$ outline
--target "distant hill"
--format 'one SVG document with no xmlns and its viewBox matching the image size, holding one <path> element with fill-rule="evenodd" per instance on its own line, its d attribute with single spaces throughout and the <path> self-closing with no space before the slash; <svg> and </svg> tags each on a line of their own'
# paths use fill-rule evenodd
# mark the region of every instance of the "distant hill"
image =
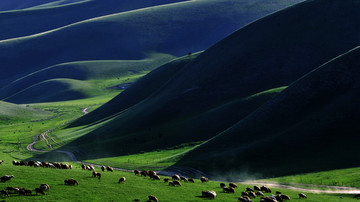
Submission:
<svg viewBox="0 0 360 202">
<path fill-rule="evenodd" d="M 29 74 L 47 67 L 67 62 L 95 60 L 130 60 L 146 58 L 148 54 L 156 52 L 180 56 L 188 53 L 204 50 L 219 40 L 240 27 L 258 18 L 298 1 L 292 1 L 274 0 L 272 4 L 268 4 L 261 1 L 230 0 L 210 1 L 195 0 L 152 7 L 89 19 L 50 31 L 30 36 L 0 41 L 0 69 L 2 73 L 0 77 L 0 87 L 4 85 Z M 53 16 L 52 12 L 48 10 L 48 16 Z M 8 23 L 14 25 L 9 17 Z M 30 20 L 31 13 L 27 16 Z M 20 24 L 16 26 L 21 28 Z"/>
<path fill-rule="evenodd" d="M 224 175 L 233 175 L 230 177 L 239 177 L 245 174 L 254 176 L 258 175 L 265 177 L 343 168 L 359 166 L 358 156 L 359 150 L 357 144 L 360 139 L 359 134 L 360 130 L 359 121 L 360 106 L 358 104 L 360 100 L 360 84 L 359 80 L 360 74 L 360 47 L 353 50 L 330 61 L 296 81 L 285 90 L 247 117 L 186 155 L 179 164 L 193 167 L 217 176 Z"/>
<path fill-rule="evenodd" d="M 11 10 L 4 12 L 0 12 L 0 19 L 6 19 L 0 21 L 0 40 L 30 35 L 62 27 L 70 24 L 89 19 L 102 16 L 138 9 L 154 6 L 185 1 L 187 0 L 164 0 L 160 1 L 150 0 L 72 0 L 38 0 L 34 1 L 28 0 L 2 0 L 0 3 L 0 11 L 5 10 Z M 29 8 L 24 10 L 19 10 L 11 11 L 14 9 L 23 9 L 25 8 Z"/>
<path fill-rule="evenodd" d="M 287 86 L 324 63 L 359 45 L 360 21 L 356 20 L 360 18 L 358 1 L 316 0 L 302 3 L 271 15 L 250 24 L 227 37 L 207 50 L 195 59 L 185 64 L 168 79 L 149 94 L 129 104 L 126 100 L 126 95 L 136 94 L 130 87 L 112 101 L 75 122 L 71 126 L 91 124 L 95 120 L 100 120 L 112 116 L 95 130 L 74 141 L 71 146 L 84 151 L 80 157 L 118 155 L 168 147 L 187 142 L 207 140 L 226 130 L 252 113 Z M 116 107 L 124 104 L 127 108 Z"/>
<path fill-rule="evenodd" d="M 4 0 L 0 1 L 0 11 L 16 10 L 23 9 L 27 9 L 37 7 L 41 7 L 53 5 L 62 5 L 71 3 L 75 3 L 81 1 L 88 1 L 86 0 L 35 0 L 37 1 L 31 0 Z"/>
<path fill-rule="evenodd" d="M 0 123 L 3 124 L 11 124 L 25 120 L 29 121 L 30 120 L 34 120 L 44 118 L 47 114 L 46 112 L 21 105 L 17 105 L 10 103 L 0 101 Z"/>
<path fill-rule="evenodd" d="M 135 75 L 142 75 L 175 58 L 174 56 L 159 54 L 155 54 L 144 60 L 120 60 L 82 61 L 65 63 L 47 68 L 41 70 L 28 75 L 13 82 L 0 89 L 0 96 L 6 98 L 3 100 L 15 103 L 32 103 L 40 101 L 42 102 L 61 101 L 68 99 L 75 99 L 104 94 L 98 91 L 102 89 L 98 87 L 99 83 L 95 84 L 88 83 L 91 80 L 97 80 L 102 81 L 103 85 L 102 90 L 106 90 L 106 86 L 107 80 L 112 80 L 117 79 L 117 82 L 122 82 L 120 78 L 131 77 Z M 72 93 L 72 96 L 64 96 L 63 92 Z M 65 79 L 70 79 L 64 83 Z M 79 87 L 75 86 L 79 83 Z M 83 89 L 84 85 L 88 87 L 84 88 Z M 42 85 L 41 89 L 38 88 Z M 64 90 L 66 89 L 71 91 Z"/>
</svg>

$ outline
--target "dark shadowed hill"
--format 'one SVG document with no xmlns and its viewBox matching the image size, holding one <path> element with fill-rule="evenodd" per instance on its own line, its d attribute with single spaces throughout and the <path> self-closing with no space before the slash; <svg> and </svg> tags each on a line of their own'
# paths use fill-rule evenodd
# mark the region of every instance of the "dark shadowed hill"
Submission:
<svg viewBox="0 0 360 202">
<path fill-rule="evenodd" d="M 161 1 L 151 0 L 87 0 L 83 1 L 79 0 L 64 0 L 60 1 L 50 0 L 39 0 L 35 1 L 25 0 L 2 0 L 0 3 L 0 10 L 6 8 L 19 9 L 32 7 L 31 9 L 10 11 L 6 12 L 0 12 L 0 29 L 2 30 L 0 33 L 0 40 L 30 35 L 54 29 L 74 23 L 96 17 L 138 9 L 154 6 L 185 1 L 187 0 L 163 0 Z"/>
<path fill-rule="evenodd" d="M 270 13 L 291 3 L 289 1 L 277 0 L 272 4 L 266 4 L 262 1 L 228 0 L 210 1 L 196 0 L 151 7 L 94 18 L 79 22 L 54 30 L 25 37 L 0 41 L 0 86 L 31 73 L 50 66 L 67 62 L 91 60 L 115 60 L 144 59 L 149 53 L 157 52 L 180 56 L 190 52 L 194 52 L 204 50 L 238 28 L 258 18 Z"/>
<path fill-rule="evenodd" d="M 299 78 L 335 57 L 357 46 L 360 42 L 360 20 L 360 5 L 357 1 L 318 0 L 306 2 L 279 12 L 255 22 L 239 30 L 207 50 L 194 60 L 183 67 L 166 82 L 149 96 L 143 97 L 128 105 L 130 108 L 120 108 L 113 105 L 122 105 L 126 97 L 120 98 L 125 93 L 133 94 L 142 92 L 131 92 L 131 88 L 126 92 L 104 106 L 85 116 L 72 125 L 90 124 L 94 120 L 98 120 L 113 114 L 113 118 L 94 131 L 74 141 L 71 145 L 80 148 L 90 156 L 117 155 L 155 149 L 193 141 L 206 140 L 222 132 L 250 114 L 274 95 L 263 97 L 269 94 L 264 94 L 254 101 L 244 102 L 248 97 L 263 91 L 289 85 Z"/>
<path fill-rule="evenodd" d="M 37 7 L 44 7 L 58 5 L 63 5 L 71 3 L 74 3 L 82 1 L 89 1 L 87 0 L 38 0 L 34 1 L 28 0 L 13 0 L 5 1 L 7 0 L 3 0 L 1 1 L 0 2 L 0 11 L 16 10 L 23 9 L 27 9 Z"/>
<path fill-rule="evenodd" d="M 244 174 L 266 176 L 275 176 L 359 166 L 359 149 L 357 145 L 360 138 L 359 134 L 360 130 L 359 121 L 360 106 L 358 104 L 360 100 L 360 47 L 340 56 L 316 69 L 294 83 L 263 106 L 241 121 L 196 149 L 186 155 L 179 164 L 193 167 L 217 176 L 226 174 L 242 178 Z"/>
</svg>

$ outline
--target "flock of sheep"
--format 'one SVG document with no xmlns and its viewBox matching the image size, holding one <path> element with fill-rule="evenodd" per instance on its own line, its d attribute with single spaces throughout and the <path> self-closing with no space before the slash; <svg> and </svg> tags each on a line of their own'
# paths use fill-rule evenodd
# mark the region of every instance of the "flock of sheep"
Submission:
<svg viewBox="0 0 360 202">
<path fill-rule="evenodd" d="M 260 198 L 260 202 L 275 202 L 279 201 L 290 200 L 289 196 L 277 191 L 275 195 L 273 195 L 271 189 L 265 186 L 260 187 L 258 186 L 254 186 L 253 189 L 248 187 L 242 192 L 240 197 L 238 197 L 238 201 L 245 202 L 250 202 L 254 199 L 258 197 Z M 72 169 L 72 165 L 65 164 L 54 162 L 24 161 L 18 161 L 14 160 L 12 163 L 16 166 L 20 165 L 23 166 L 28 166 L 65 169 Z M 195 180 L 192 178 L 188 178 L 174 174 L 171 178 L 166 177 L 162 180 L 170 186 L 182 186 L 181 182 L 190 183 L 195 183 Z M 29 189 L 21 188 L 23 187 L 8 187 L 4 190 L 0 190 L 1 194 L 10 197 L 11 194 L 28 195 L 32 195 L 33 191 Z M 146 177 L 148 176 L 153 180 L 161 180 L 160 176 L 156 172 L 149 170 L 134 170 L 134 174 L 140 176 Z M 234 183 L 229 183 L 229 187 L 224 183 L 220 183 L 220 188 L 222 188 L 223 193 L 235 193 L 238 186 Z M 87 170 L 92 171 L 92 176 L 101 179 L 101 173 L 95 170 L 94 166 L 90 165 L 82 164 L 81 166 L 83 170 Z M 201 198 L 215 199 L 217 196 L 216 192 L 211 190 L 207 190 L 205 191 L 201 191 Z M 45 195 L 45 191 L 49 190 L 51 187 L 47 184 L 41 184 L 39 187 L 34 189 L 36 195 L 41 194 Z M 74 186 L 80 184 L 74 179 L 65 179 L 64 181 L 65 185 Z M 9 175 L 5 175 L 0 178 L 0 182 L 5 182 L 10 180 L 15 176 Z M 113 168 L 109 166 L 102 166 L 101 169 L 103 172 L 106 170 L 113 173 Z M 153 201 L 157 202 L 159 201 L 157 197 L 152 195 L 148 196 L 149 201 Z M 125 183 L 127 178 L 121 177 L 117 183 Z M 208 178 L 204 177 L 200 177 L 200 181 L 204 183 L 208 182 Z M 299 192 L 299 198 L 308 198 L 305 194 Z M 265 193 L 272 194 L 266 197 L 264 193 Z M 138 198 L 133 201 L 140 201 Z M 5 161 L 0 160 L 0 164 Z"/>
</svg>

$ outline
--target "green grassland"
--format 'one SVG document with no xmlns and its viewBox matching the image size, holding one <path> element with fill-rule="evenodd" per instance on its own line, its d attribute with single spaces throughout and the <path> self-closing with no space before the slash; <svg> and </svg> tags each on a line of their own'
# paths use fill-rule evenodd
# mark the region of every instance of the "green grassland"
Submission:
<svg viewBox="0 0 360 202">
<path fill-rule="evenodd" d="M 220 182 L 210 181 L 207 183 L 201 183 L 199 179 L 195 179 L 195 183 L 190 183 L 182 182 L 182 187 L 172 187 L 162 181 L 151 180 L 147 177 L 136 176 L 131 172 L 116 171 L 112 172 L 101 172 L 99 168 L 95 168 L 103 174 L 101 180 L 92 177 L 91 171 L 81 170 L 80 165 L 72 163 L 74 168 L 70 170 L 13 166 L 8 158 L 4 160 L 6 161 L 0 168 L 0 175 L 14 175 L 13 179 L 4 183 L 0 183 L 0 189 L 4 189 L 9 186 L 15 187 L 19 186 L 33 190 L 42 183 L 46 183 L 50 185 L 50 190 L 46 191 L 45 195 L 41 195 L 36 196 L 34 190 L 32 195 L 26 196 L 20 196 L 17 194 L 13 194 L 9 197 L 4 196 L 0 196 L 7 201 L 18 201 L 22 200 L 41 201 L 100 201 L 132 201 L 135 199 L 142 201 L 146 201 L 148 195 L 155 195 L 161 201 L 207 201 L 209 200 L 201 197 L 201 191 L 212 190 L 217 191 L 217 196 L 216 201 L 237 201 L 237 196 L 238 198 L 243 190 L 244 192 L 247 185 L 238 184 L 239 186 L 234 194 L 223 193 L 219 185 Z M 319 194 L 305 193 L 309 198 L 303 201 L 356 201 L 352 195 L 324 194 Z M 279 191 L 290 196 L 292 200 L 299 201 L 297 194 L 300 192 L 289 190 L 272 188 L 273 192 Z M 64 179 L 75 178 L 79 184 L 78 186 L 68 186 L 64 185 Z M 119 184 L 118 181 L 122 177 L 126 177 L 126 183 Z M 165 177 L 161 176 L 162 180 Z M 258 202 L 258 199 L 253 200 Z"/>
<path fill-rule="evenodd" d="M 283 184 L 298 184 L 315 185 L 338 186 L 355 187 L 360 188 L 360 168 L 356 167 L 358 168 L 338 169 L 328 171 L 316 172 L 312 173 L 300 174 L 288 176 L 276 178 L 270 178 L 263 181 L 277 182 Z"/>
</svg>

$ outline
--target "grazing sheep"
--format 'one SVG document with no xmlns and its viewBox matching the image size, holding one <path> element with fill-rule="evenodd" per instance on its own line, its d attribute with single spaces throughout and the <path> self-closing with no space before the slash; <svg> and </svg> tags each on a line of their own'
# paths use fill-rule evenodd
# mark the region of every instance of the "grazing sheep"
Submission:
<svg viewBox="0 0 360 202">
<path fill-rule="evenodd" d="M 249 197 L 257 198 L 256 197 L 256 196 L 255 192 L 251 191 L 249 193 L 248 191 Z"/>
<path fill-rule="evenodd" d="M 10 197 L 10 195 L 8 194 L 9 193 L 4 190 L 1 190 L 0 193 L 3 195 L 7 195 L 5 196 Z"/>
<path fill-rule="evenodd" d="M 154 180 L 160 180 L 160 176 L 156 175 L 155 175 L 151 178 Z"/>
<path fill-rule="evenodd" d="M 97 173 L 96 176 L 96 178 L 97 176 L 99 180 L 100 180 L 102 176 L 101 173 Z"/>
<path fill-rule="evenodd" d="M 147 172 L 143 171 L 141 171 L 140 175 L 146 177 L 147 176 Z"/>
<path fill-rule="evenodd" d="M 190 183 L 194 183 L 194 179 L 190 178 L 188 178 L 188 180 Z"/>
<path fill-rule="evenodd" d="M 0 178 L 1 182 L 5 182 L 10 180 L 15 176 L 11 175 L 5 175 Z"/>
<path fill-rule="evenodd" d="M 303 193 L 299 193 L 298 196 L 299 194 L 299 198 L 305 198 L 306 200 L 307 196 Z"/>
<path fill-rule="evenodd" d="M 189 181 L 186 179 L 186 177 L 181 176 L 180 178 L 180 182 L 182 179 L 182 181 L 187 182 Z"/>
<path fill-rule="evenodd" d="M 26 189 L 24 190 L 25 194 L 26 195 L 32 195 L 32 190 L 28 189 Z"/>
<path fill-rule="evenodd" d="M 246 197 L 238 197 L 238 201 L 243 202 L 252 202 L 252 201 L 249 197 L 245 196 Z"/>
<path fill-rule="evenodd" d="M 172 178 L 173 180 L 177 180 L 180 181 L 180 176 L 178 175 L 173 175 Z"/>
<path fill-rule="evenodd" d="M 210 198 L 211 199 L 215 199 L 216 195 L 216 192 L 214 191 L 202 191 L 202 197 Z"/>
<path fill-rule="evenodd" d="M 153 178 L 153 176 L 157 175 L 156 172 L 155 172 L 151 170 L 147 172 L 149 173 L 148 174 L 150 178 Z"/>
<path fill-rule="evenodd" d="M 267 187 L 263 186 L 261 187 L 261 191 L 262 191 L 266 193 L 271 193 L 271 189 Z"/>
<path fill-rule="evenodd" d="M 7 187 L 6 190 L 8 193 L 17 193 L 18 190 L 14 189 L 16 188 L 11 187 Z"/>
<path fill-rule="evenodd" d="M 223 192 L 226 193 L 235 193 L 235 189 L 232 187 L 223 187 Z"/>
<path fill-rule="evenodd" d="M 79 185 L 77 181 L 74 179 L 67 179 L 63 181 L 65 182 L 65 185 Z"/>
<path fill-rule="evenodd" d="M 42 189 L 44 191 L 46 191 L 50 189 L 50 186 L 47 184 L 42 184 L 40 185 L 40 189 Z"/>
<path fill-rule="evenodd" d="M 254 190 L 248 187 L 247 186 L 246 191 L 250 192 L 254 192 Z"/>
<path fill-rule="evenodd" d="M 290 197 L 288 195 L 280 194 L 281 195 L 277 195 L 281 197 L 281 199 L 286 200 L 290 200 Z"/>
<path fill-rule="evenodd" d="M 261 191 L 260 187 L 258 186 L 254 186 L 254 190 L 257 191 Z"/>
<path fill-rule="evenodd" d="M 208 178 L 204 177 L 201 177 L 200 179 L 202 183 L 207 182 L 208 182 Z"/>
<path fill-rule="evenodd" d="M 109 166 L 105 168 L 107 169 L 107 171 L 113 172 L 113 168 Z"/>
<path fill-rule="evenodd" d="M 156 196 L 150 195 L 149 196 L 148 195 L 149 201 L 153 201 L 158 202 L 159 201 Z"/>
<path fill-rule="evenodd" d="M 92 174 L 93 177 L 97 177 L 97 173 L 99 172 L 93 171 Z"/>
<path fill-rule="evenodd" d="M 134 174 L 136 175 L 140 175 L 141 171 L 139 170 L 134 170 Z"/>
<path fill-rule="evenodd" d="M 104 172 L 106 167 L 105 166 L 101 166 L 101 170 Z"/>
<path fill-rule="evenodd" d="M 70 169 L 69 165 L 65 164 L 61 164 L 61 169 Z"/>
<path fill-rule="evenodd" d="M 173 181 L 174 185 L 182 186 L 182 184 L 178 181 L 174 180 L 176 181 Z"/>
<path fill-rule="evenodd" d="M 263 192 L 259 191 L 258 190 L 255 194 L 258 196 L 264 196 Z"/>
<path fill-rule="evenodd" d="M 169 182 L 170 178 L 164 178 L 164 182 L 166 183 Z"/>
<path fill-rule="evenodd" d="M 125 177 L 121 177 L 118 182 L 119 183 L 123 182 L 124 184 L 126 182 L 126 178 Z"/>
<path fill-rule="evenodd" d="M 171 182 L 170 180 L 169 185 L 170 186 L 175 186 L 174 182 Z"/>
<path fill-rule="evenodd" d="M 262 197 L 260 201 L 261 202 L 277 202 L 277 200 L 270 197 Z"/>
<path fill-rule="evenodd" d="M 38 193 L 45 195 L 45 193 L 43 189 L 39 188 L 35 188 L 36 195 L 38 195 Z"/>
</svg>

